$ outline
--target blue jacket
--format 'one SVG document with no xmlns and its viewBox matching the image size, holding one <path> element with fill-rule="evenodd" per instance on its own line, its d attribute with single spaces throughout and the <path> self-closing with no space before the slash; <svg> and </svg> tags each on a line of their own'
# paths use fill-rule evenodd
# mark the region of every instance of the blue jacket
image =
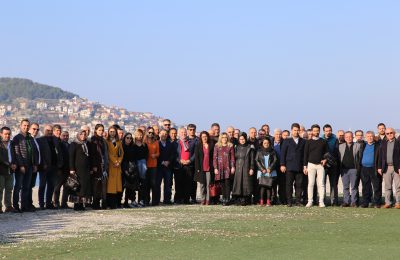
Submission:
<svg viewBox="0 0 400 260">
<path fill-rule="evenodd" d="M 281 154 L 280 165 L 286 167 L 287 171 L 302 172 L 304 156 L 304 149 L 306 141 L 302 138 L 299 138 L 298 144 L 292 139 L 294 138 L 287 138 L 282 144 L 281 150 Z"/>
<path fill-rule="evenodd" d="M 195 148 L 197 144 L 199 141 L 197 137 L 196 138 L 190 139 L 188 139 L 189 145 L 190 158 L 190 162 L 191 162 L 189 166 L 192 167 L 194 167 L 195 157 Z M 179 165 L 179 168 L 182 167 L 181 162 L 180 164 L 181 156 L 181 143 L 179 139 L 177 142 L 177 155 L 176 162 L 177 160 L 177 165 Z"/>
</svg>

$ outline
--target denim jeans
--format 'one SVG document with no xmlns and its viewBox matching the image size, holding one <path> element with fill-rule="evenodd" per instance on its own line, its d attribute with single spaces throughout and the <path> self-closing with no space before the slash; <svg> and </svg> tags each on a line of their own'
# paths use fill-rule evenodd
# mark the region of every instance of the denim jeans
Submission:
<svg viewBox="0 0 400 260">
<path fill-rule="evenodd" d="M 171 179 L 172 181 L 171 174 L 171 170 L 168 168 L 164 166 L 159 166 L 157 172 L 157 186 L 160 187 L 161 187 L 162 181 L 164 181 L 164 185 L 163 194 L 164 194 L 163 199 L 164 202 L 170 202 L 171 200 L 171 193 L 172 195 L 171 188 Z M 158 196 L 157 200 L 160 201 L 160 196 Z"/>
<path fill-rule="evenodd" d="M 32 190 L 31 186 L 32 178 L 32 170 L 33 170 L 32 166 L 30 166 L 25 168 L 25 173 L 21 173 L 20 169 L 16 172 L 15 177 L 15 181 L 13 195 L 13 204 L 14 208 L 20 208 L 19 203 L 20 200 L 21 204 L 21 209 L 27 209 L 30 207 L 32 198 Z M 21 202 L 20 199 L 20 195 L 21 197 Z"/>
</svg>

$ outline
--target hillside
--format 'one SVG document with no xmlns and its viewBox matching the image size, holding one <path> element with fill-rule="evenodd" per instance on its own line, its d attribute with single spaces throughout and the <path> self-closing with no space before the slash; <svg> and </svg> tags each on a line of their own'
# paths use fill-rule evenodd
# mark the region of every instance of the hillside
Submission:
<svg viewBox="0 0 400 260">
<path fill-rule="evenodd" d="M 37 83 L 27 79 L 15 78 L 8 78 L 4 77 L 0 79 L 0 102 L 15 100 L 17 98 L 25 98 L 30 100 L 41 99 L 70 99 L 77 95 L 63 90 L 59 88 Z"/>
</svg>

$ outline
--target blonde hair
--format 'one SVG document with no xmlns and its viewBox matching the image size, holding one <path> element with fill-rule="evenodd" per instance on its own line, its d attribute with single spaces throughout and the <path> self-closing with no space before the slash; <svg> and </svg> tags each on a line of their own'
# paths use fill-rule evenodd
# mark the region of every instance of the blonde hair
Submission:
<svg viewBox="0 0 400 260">
<path fill-rule="evenodd" d="M 222 138 L 226 137 L 227 139 L 227 144 L 230 148 L 232 146 L 232 142 L 231 144 L 229 136 L 226 132 L 223 132 L 219 137 L 216 146 L 220 147 L 224 146 L 222 144 Z"/>
</svg>

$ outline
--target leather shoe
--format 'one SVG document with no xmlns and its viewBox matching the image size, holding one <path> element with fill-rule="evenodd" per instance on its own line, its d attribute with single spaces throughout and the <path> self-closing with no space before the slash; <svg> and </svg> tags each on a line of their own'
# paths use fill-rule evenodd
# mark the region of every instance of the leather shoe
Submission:
<svg viewBox="0 0 400 260">
<path fill-rule="evenodd" d="M 8 207 L 5 209 L 5 213 L 13 212 L 14 210 L 14 208 L 12 207 Z"/>
<path fill-rule="evenodd" d="M 384 207 L 386 209 L 390 209 L 391 207 L 391 205 L 387 204 L 385 204 Z"/>
<path fill-rule="evenodd" d="M 395 207 L 396 209 L 400 209 L 400 204 L 396 204 Z"/>
</svg>

